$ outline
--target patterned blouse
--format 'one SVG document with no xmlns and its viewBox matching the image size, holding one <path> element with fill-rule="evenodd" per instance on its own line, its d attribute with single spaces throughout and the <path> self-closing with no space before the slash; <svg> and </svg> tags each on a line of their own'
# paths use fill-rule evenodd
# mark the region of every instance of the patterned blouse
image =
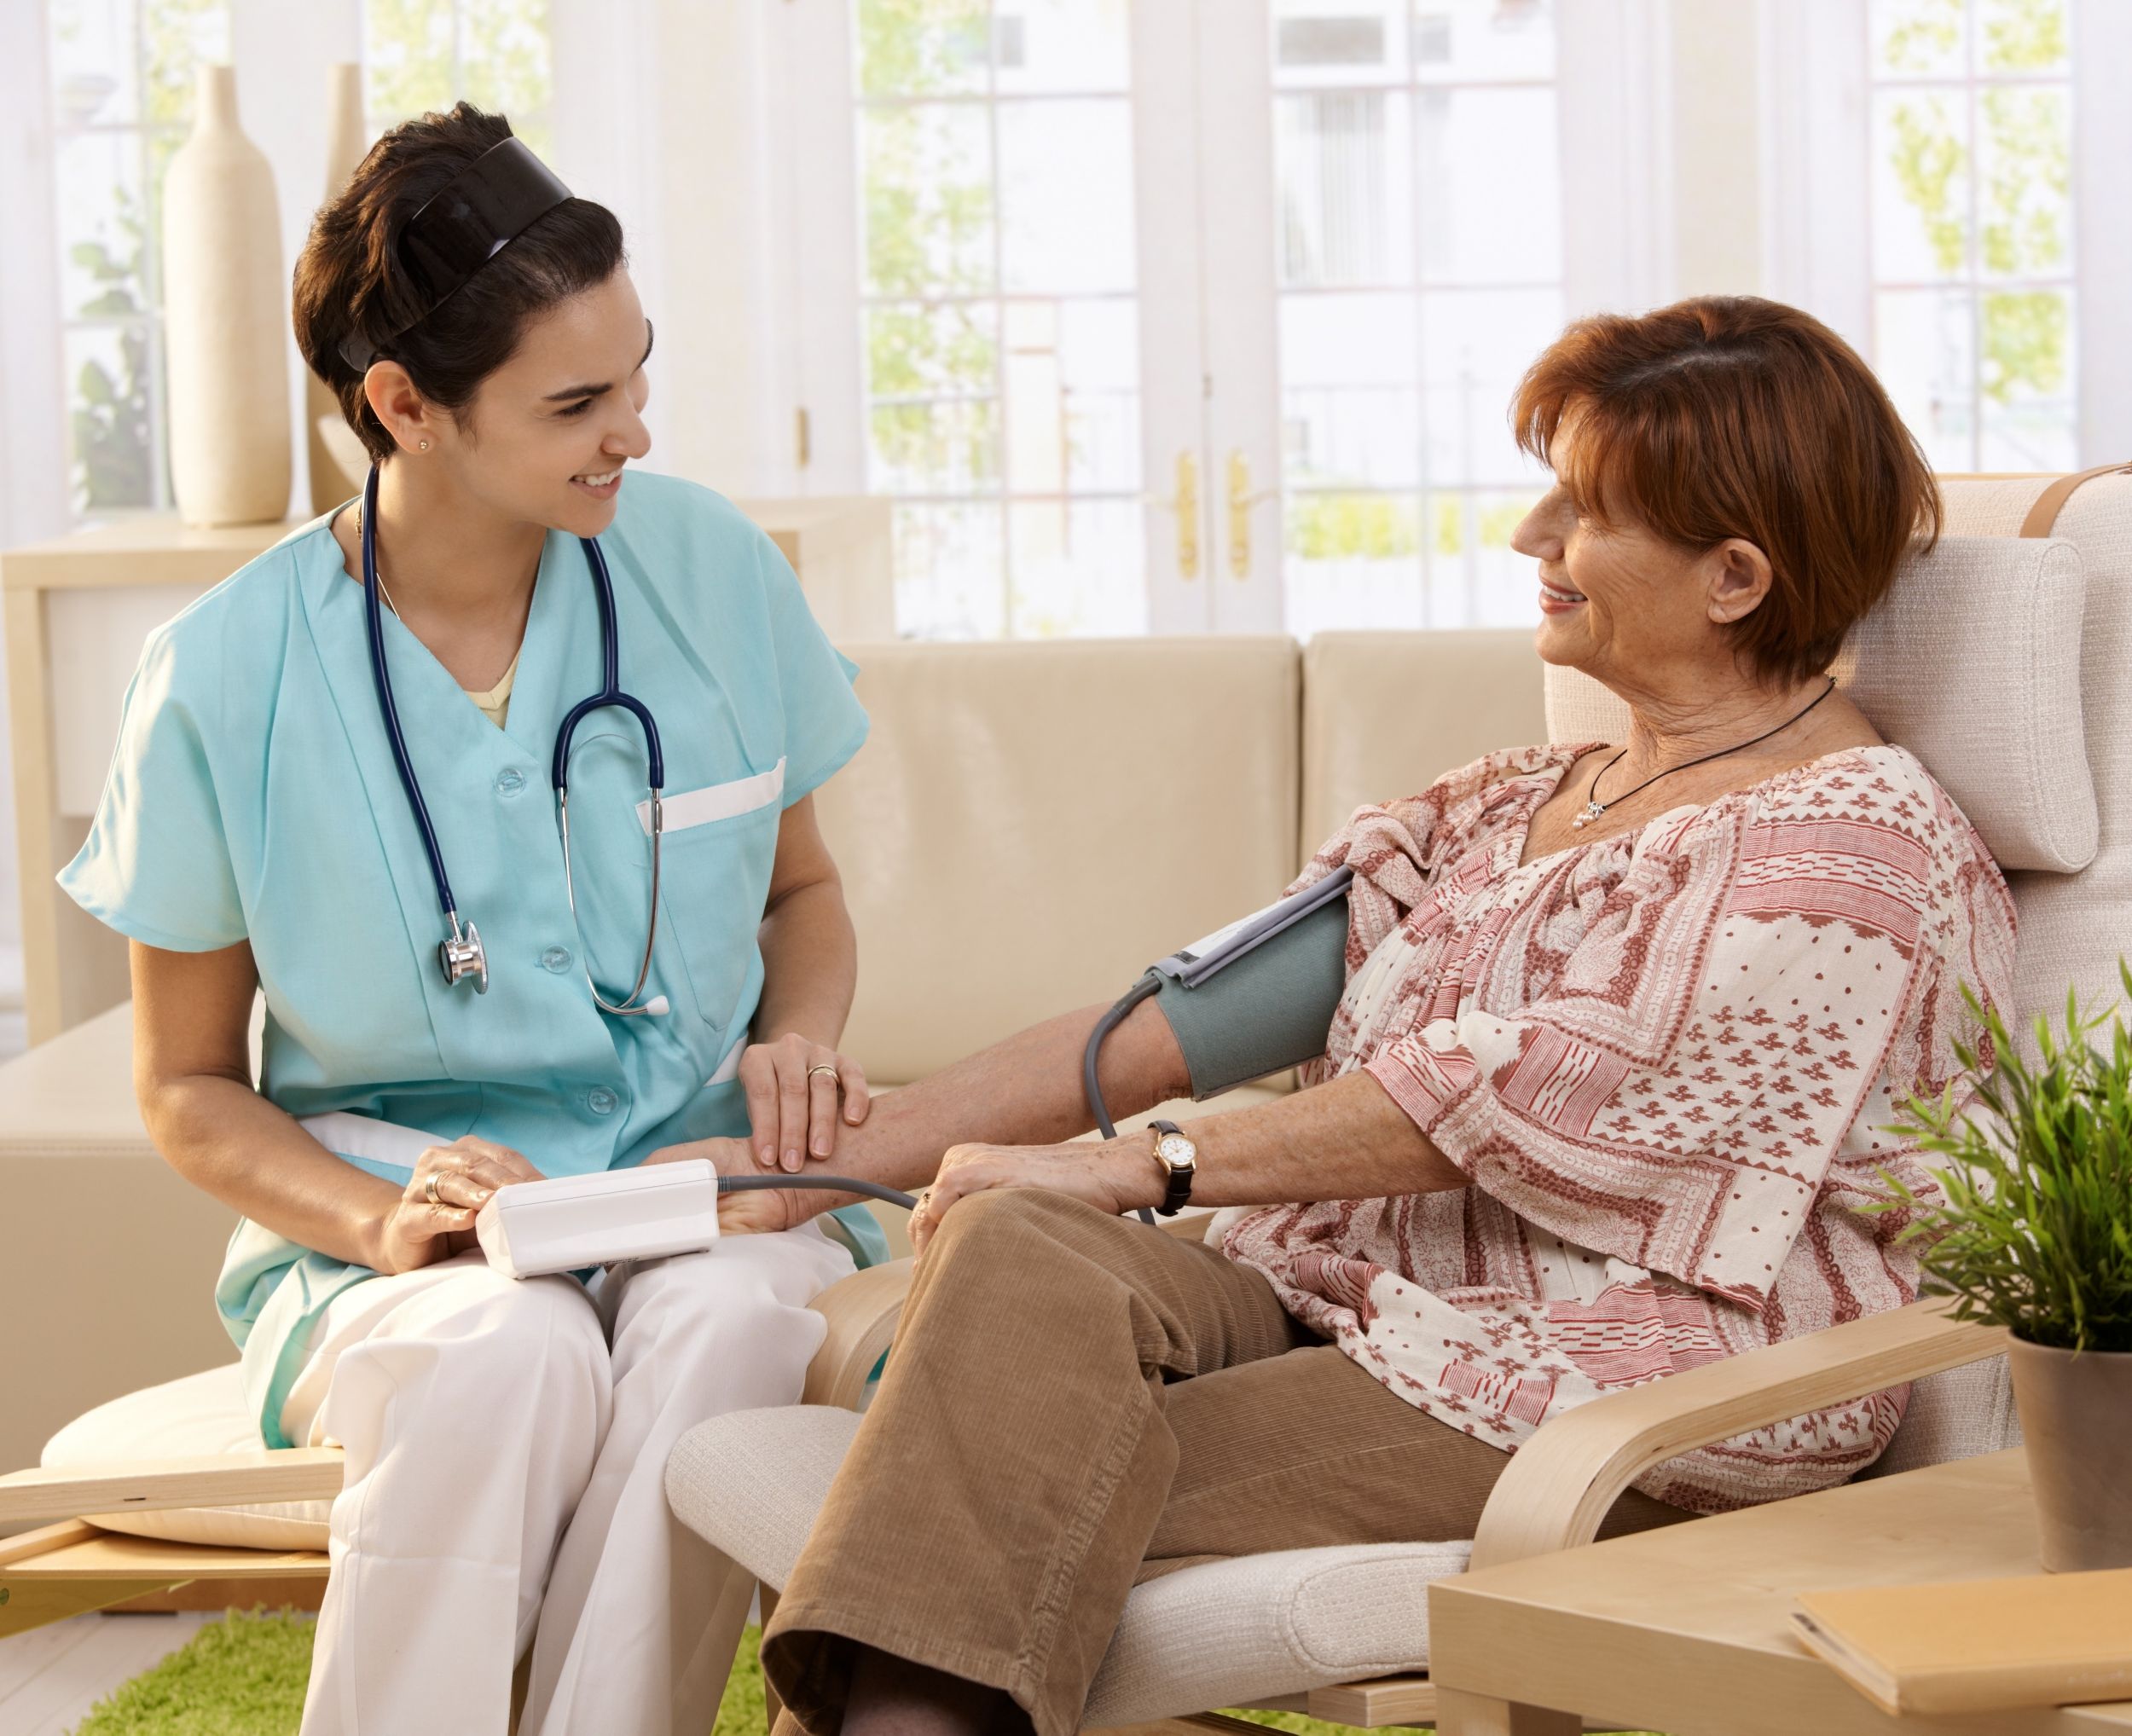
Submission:
<svg viewBox="0 0 2132 1736">
<path fill-rule="evenodd" d="M 1353 866 L 1347 987 L 1312 1083 L 1363 1067 L 1470 1181 L 1461 1190 L 1262 1208 L 1231 1219 L 1227 1252 L 1268 1276 L 1288 1309 L 1419 1409 L 1509 1451 L 1552 1415 L 1602 1393 L 1909 1302 L 1918 1288 L 1916 1250 L 1893 1242 L 1908 1213 L 1863 1214 L 1863 1204 L 1892 1196 L 1882 1168 L 1927 1195 L 1935 1186 L 1915 1148 L 1886 1130 L 1904 1096 L 1959 1080 L 1953 1042 L 1975 1030 L 1960 990 L 2004 1006 L 2013 963 L 2013 911 L 2004 881 L 1964 816 L 1910 752 L 1885 744 L 1842 751 L 1632 830 L 1519 864 L 1529 823 L 1587 744 L 1506 750 L 1447 775 L 1417 798 L 1359 810 L 1298 882 Z M 1677 1507 L 1712 1513 L 1840 1483 L 1886 1446 L 1908 1399 L 1906 1386 L 1753 1431 L 1655 1467 L 1636 1486 Z"/>
</svg>

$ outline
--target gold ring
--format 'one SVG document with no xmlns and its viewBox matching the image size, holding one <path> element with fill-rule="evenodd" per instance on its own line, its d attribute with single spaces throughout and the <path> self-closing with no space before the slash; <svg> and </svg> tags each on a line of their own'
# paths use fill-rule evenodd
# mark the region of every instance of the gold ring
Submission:
<svg viewBox="0 0 2132 1736">
<path fill-rule="evenodd" d="M 443 1202 L 439 1192 L 439 1184 L 443 1173 L 440 1171 L 432 1171 L 426 1183 L 425 1194 L 427 1203 L 433 1207 L 441 1206 Z"/>
<path fill-rule="evenodd" d="M 826 1073 L 831 1076 L 832 1079 L 839 1079 L 838 1069 L 831 1064 L 819 1063 L 808 1068 L 807 1077 L 810 1079 L 818 1073 Z"/>
</svg>

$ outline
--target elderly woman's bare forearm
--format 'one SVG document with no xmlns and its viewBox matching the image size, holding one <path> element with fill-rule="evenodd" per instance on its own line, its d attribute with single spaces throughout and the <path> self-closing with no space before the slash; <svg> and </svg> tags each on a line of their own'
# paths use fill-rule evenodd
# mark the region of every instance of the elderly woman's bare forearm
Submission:
<svg viewBox="0 0 2132 1736">
<path fill-rule="evenodd" d="M 1193 1204 L 1221 1207 L 1376 1198 L 1463 1188 L 1469 1181 L 1370 1074 L 1358 1071 L 1315 1087 L 1238 1110 L 1196 1120 L 1185 1131 L 1199 1148 L 1191 1197 Z"/>
</svg>

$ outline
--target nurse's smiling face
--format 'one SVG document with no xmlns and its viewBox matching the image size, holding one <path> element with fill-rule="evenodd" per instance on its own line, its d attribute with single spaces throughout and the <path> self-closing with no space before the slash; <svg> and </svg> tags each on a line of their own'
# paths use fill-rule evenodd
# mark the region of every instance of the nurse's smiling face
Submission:
<svg viewBox="0 0 2132 1736">
<path fill-rule="evenodd" d="M 629 275 L 619 269 L 598 286 L 568 298 L 526 327 L 508 360 L 483 380 L 472 402 L 459 419 L 437 418 L 440 443 L 423 460 L 448 466 L 459 488 L 502 517 L 582 536 L 596 536 L 611 523 L 626 463 L 646 456 L 652 442 L 641 415 L 650 392 L 645 366 L 652 348 L 652 331 Z"/>
</svg>

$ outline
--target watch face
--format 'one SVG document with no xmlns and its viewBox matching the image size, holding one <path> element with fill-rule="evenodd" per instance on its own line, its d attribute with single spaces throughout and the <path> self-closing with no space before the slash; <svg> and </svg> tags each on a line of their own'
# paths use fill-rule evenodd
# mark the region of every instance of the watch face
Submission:
<svg viewBox="0 0 2132 1736">
<path fill-rule="evenodd" d="M 1166 1166 L 1173 1169 L 1191 1166 L 1196 1160 L 1196 1146 L 1182 1134 L 1165 1135 L 1157 1144 L 1156 1155 Z"/>
</svg>

